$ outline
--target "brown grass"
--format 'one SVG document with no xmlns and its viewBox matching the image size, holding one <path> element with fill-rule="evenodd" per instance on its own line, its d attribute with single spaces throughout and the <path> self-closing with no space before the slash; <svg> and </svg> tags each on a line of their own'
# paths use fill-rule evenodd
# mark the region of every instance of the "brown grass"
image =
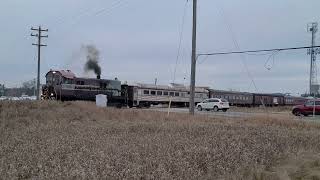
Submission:
<svg viewBox="0 0 320 180">
<path fill-rule="evenodd" d="M 166 113 L 129 109 L 96 108 L 93 103 L 75 102 L 0 102 L 0 177 L 4 179 L 28 178 L 45 179 L 77 178 L 97 179 L 230 179 L 319 179 L 320 155 L 320 124 L 290 120 L 287 116 L 281 118 L 260 116 L 253 118 L 229 119 L 200 116 L 191 117 L 186 114 L 173 114 L 167 119 Z"/>
</svg>

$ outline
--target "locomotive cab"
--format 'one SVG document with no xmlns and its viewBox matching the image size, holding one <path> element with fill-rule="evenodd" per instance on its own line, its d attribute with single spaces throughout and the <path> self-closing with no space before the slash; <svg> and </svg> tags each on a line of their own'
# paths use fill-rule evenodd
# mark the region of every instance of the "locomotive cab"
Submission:
<svg viewBox="0 0 320 180">
<path fill-rule="evenodd" d="M 61 70 L 63 71 L 56 71 L 50 70 L 46 75 L 46 83 L 42 88 L 42 98 L 45 99 L 58 99 L 59 96 L 61 100 L 61 90 L 63 85 L 66 84 L 71 84 L 73 83 L 73 79 L 75 76 L 72 72 L 68 70 L 67 71 Z"/>
</svg>

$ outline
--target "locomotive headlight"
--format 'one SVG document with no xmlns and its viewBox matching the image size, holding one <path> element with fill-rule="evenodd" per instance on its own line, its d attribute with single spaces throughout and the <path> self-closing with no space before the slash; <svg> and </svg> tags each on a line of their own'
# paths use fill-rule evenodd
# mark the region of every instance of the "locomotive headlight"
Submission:
<svg viewBox="0 0 320 180">
<path fill-rule="evenodd" d="M 55 94 L 51 93 L 51 97 L 52 96 Z"/>
</svg>

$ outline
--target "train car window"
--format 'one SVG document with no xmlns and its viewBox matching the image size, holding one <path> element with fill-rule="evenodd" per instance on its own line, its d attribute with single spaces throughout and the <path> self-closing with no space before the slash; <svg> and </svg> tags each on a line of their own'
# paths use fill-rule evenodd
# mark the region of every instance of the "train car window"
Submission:
<svg viewBox="0 0 320 180">
<path fill-rule="evenodd" d="M 149 90 L 145 90 L 144 89 L 143 94 L 148 95 L 150 94 Z"/>
<path fill-rule="evenodd" d="M 105 83 L 100 83 L 100 88 L 101 88 L 105 89 L 107 86 L 107 84 Z"/>
<path fill-rule="evenodd" d="M 179 96 L 179 92 L 175 92 L 175 96 Z"/>
<path fill-rule="evenodd" d="M 72 79 L 70 79 L 64 78 L 64 84 L 72 84 Z"/>
<path fill-rule="evenodd" d="M 59 83 L 60 77 L 57 75 L 53 75 L 53 84 L 57 85 Z"/>
<path fill-rule="evenodd" d="M 308 101 L 306 104 L 306 106 L 313 106 L 314 105 L 314 101 Z"/>
<path fill-rule="evenodd" d="M 52 83 L 52 79 L 53 77 L 51 73 L 49 73 L 46 78 L 46 80 L 47 84 L 51 84 Z"/>
<path fill-rule="evenodd" d="M 170 96 L 174 96 L 174 92 L 170 92 Z"/>
<path fill-rule="evenodd" d="M 77 81 L 76 84 L 79 85 L 84 85 L 84 81 Z"/>
<path fill-rule="evenodd" d="M 316 101 L 315 104 L 315 105 L 319 106 L 320 105 L 320 101 Z"/>
<path fill-rule="evenodd" d="M 151 91 L 151 95 L 156 95 L 156 91 Z"/>
<path fill-rule="evenodd" d="M 157 91 L 157 95 L 161 95 L 160 96 L 164 93 L 161 91 Z"/>
<path fill-rule="evenodd" d="M 167 93 L 169 92 L 165 91 L 164 90 L 163 95 L 167 96 L 169 94 Z"/>
</svg>

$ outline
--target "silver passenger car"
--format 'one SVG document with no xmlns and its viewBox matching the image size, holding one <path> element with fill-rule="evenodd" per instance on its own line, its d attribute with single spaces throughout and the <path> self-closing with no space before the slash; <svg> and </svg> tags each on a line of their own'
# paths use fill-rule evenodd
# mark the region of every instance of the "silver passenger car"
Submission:
<svg viewBox="0 0 320 180">
<path fill-rule="evenodd" d="M 188 86 L 186 86 L 179 84 L 159 85 L 147 84 L 137 83 L 137 84 L 129 86 L 128 102 L 130 107 L 150 107 L 150 105 L 167 104 L 171 101 L 171 105 L 174 106 L 185 107 L 189 106 L 190 91 Z M 195 103 L 199 103 L 208 98 L 209 93 L 208 92 L 207 87 L 196 87 L 195 92 Z"/>
</svg>

